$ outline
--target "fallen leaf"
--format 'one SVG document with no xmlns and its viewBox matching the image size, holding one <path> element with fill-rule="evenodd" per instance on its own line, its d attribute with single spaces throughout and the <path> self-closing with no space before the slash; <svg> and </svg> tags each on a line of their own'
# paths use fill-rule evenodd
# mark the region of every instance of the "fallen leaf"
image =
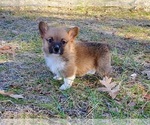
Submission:
<svg viewBox="0 0 150 125">
<path fill-rule="evenodd" d="M 24 97 L 22 95 L 12 94 L 12 92 L 5 92 L 4 90 L 0 90 L 0 94 L 2 95 L 11 97 L 17 99 L 23 99 Z"/>
<path fill-rule="evenodd" d="M 142 74 L 146 74 L 149 80 L 150 78 L 150 70 L 146 70 L 142 71 Z"/>
<path fill-rule="evenodd" d="M 118 85 L 114 82 L 111 82 L 112 78 L 108 78 L 107 76 L 102 79 L 104 80 L 100 80 L 100 83 L 104 85 L 106 87 L 102 87 L 98 88 L 98 91 L 107 92 L 108 92 L 110 96 L 114 99 L 118 94 L 120 89 L 120 82 Z"/>
<path fill-rule="evenodd" d="M 111 83 L 112 78 L 104 77 L 103 80 L 100 80 L 101 84 L 105 85 L 107 89 L 111 88 L 110 89 L 116 86 L 116 83 L 114 82 Z"/>
<path fill-rule="evenodd" d="M 124 36 L 124 40 L 128 40 L 133 39 L 133 36 L 127 34 Z"/>
<path fill-rule="evenodd" d="M 144 96 L 145 99 L 150 100 L 150 94 L 147 94 L 145 95 Z"/>
<path fill-rule="evenodd" d="M 10 92 L 7 92 L 7 94 L 4 90 L 0 90 L 0 94 L 5 95 L 3 96 L 8 96 L 13 93 Z"/>
<path fill-rule="evenodd" d="M 111 92 L 110 90 L 109 94 L 113 99 L 118 95 L 120 88 L 120 84 L 118 84 L 115 88 L 111 89 Z"/>
<path fill-rule="evenodd" d="M 12 49 L 12 47 L 7 45 L 3 46 L 2 47 L 1 45 L 0 50 L 7 50 Z"/>
<path fill-rule="evenodd" d="M 15 54 L 15 50 L 18 48 L 14 46 L 4 45 L 5 46 L 0 46 L 0 54 L 12 54 L 12 55 L 14 59 Z"/>
</svg>

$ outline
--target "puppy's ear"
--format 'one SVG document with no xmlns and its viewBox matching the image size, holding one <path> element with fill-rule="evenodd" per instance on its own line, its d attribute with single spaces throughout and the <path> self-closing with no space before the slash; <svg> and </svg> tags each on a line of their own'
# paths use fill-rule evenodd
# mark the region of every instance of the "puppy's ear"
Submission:
<svg viewBox="0 0 150 125">
<path fill-rule="evenodd" d="M 79 29 L 78 27 L 73 27 L 75 28 L 71 28 L 68 32 L 69 36 L 71 40 L 74 40 L 77 35 L 78 35 Z"/>
<path fill-rule="evenodd" d="M 41 37 L 43 38 L 46 33 L 48 29 L 48 24 L 44 22 L 41 21 L 39 24 L 39 29 Z"/>
</svg>

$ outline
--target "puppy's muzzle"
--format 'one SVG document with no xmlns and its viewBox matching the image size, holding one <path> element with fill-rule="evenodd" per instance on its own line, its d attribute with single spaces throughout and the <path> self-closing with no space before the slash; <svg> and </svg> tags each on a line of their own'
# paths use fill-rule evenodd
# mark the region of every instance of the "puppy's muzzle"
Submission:
<svg viewBox="0 0 150 125">
<path fill-rule="evenodd" d="M 60 49 L 59 45 L 55 45 L 53 48 L 53 53 L 58 54 L 60 53 Z"/>
</svg>

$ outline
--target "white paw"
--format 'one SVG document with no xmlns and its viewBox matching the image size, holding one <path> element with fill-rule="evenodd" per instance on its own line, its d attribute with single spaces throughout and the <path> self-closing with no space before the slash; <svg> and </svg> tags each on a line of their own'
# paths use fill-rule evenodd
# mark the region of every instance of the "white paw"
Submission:
<svg viewBox="0 0 150 125">
<path fill-rule="evenodd" d="M 53 79 L 58 80 L 62 80 L 62 77 L 56 76 L 54 76 Z"/>
<path fill-rule="evenodd" d="M 75 77 L 76 76 L 74 76 L 70 77 L 64 78 L 64 84 L 58 89 L 63 90 L 69 89 L 72 85 L 73 81 Z"/>
<path fill-rule="evenodd" d="M 72 86 L 69 84 L 65 84 L 61 85 L 62 86 L 58 89 L 62 90 L 65 90 L 70 88 Z"/>
</svg>

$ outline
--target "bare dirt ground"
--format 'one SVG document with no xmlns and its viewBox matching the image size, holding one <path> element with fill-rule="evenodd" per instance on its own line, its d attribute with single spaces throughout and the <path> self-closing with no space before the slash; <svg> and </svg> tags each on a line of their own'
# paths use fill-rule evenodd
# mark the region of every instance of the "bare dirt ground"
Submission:
<svg viewBox="0 0 150 125">
<path fill-rule="evenodd" d="M 141 72 L 145 70 L 150 70 L 150 14 L 141 10 L 129 10 L 117 8 L 103 8 L 89 9 L 85 10 L 81 8 L 71 10 L 69 9 L 51 8 L 45 11 L 41 10 L 31 11 L 22 10 L 18 11 L 4 9 L 0 10 L 0 42 L 1 46 L 6 45 L 17 46 L 15 59 L 13 59 L 11 55 L 3 54 L 0 55 L 0 89 L 18 94 L 23 94 L 24 99 L 15 99 L 1 95 L 0 96 L 0 118 L 65 118 L 69 117 L 74 118 L 150 118 L 150 98 L 148 98 L 150 89 L 150 82 L 148 77 Z M 102 85 L 100 85 L 98 76 L 86 76 L 82 78 L 76 78 L 76 79 L 72 88 L 66 91 L 60 91 L 59 87 L 62 81 L 56 81 L 52 79 L 52 75 L 45 65 L 43 54 L 41 50 L 41 45 L 42 43 L 38 31 L 38 23 L 41 21 L 46 21 L 52 26 L 64 26 L 66 27 L 77 26 L 81 29 L 77 39 L 84 42 L 86 41 L 105 42 L 110 44 L 112 48 L 112 62 L 113 70 L 112 77 L 114 81 L 121 82 L 121 90 L 115 99 L 112 99 L 107 93 L 99 92 L 95 89 Z M 133 80 L 130 75 L 134 73 L 138 76 Z"/>
</svg>

